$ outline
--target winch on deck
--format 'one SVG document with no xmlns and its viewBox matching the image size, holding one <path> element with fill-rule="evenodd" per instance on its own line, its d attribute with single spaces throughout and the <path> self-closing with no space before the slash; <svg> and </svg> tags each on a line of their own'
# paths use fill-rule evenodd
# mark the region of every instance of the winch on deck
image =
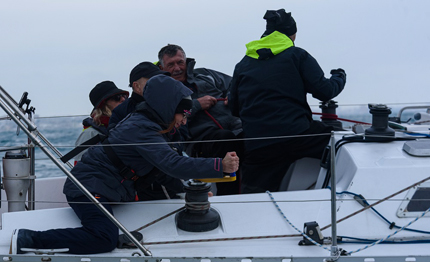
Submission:
<svg viewBox="0 0 430 262">
<path fill-rule="evenodd" d="M 185 198 L 186 203 L 185 206 L 185 210 L 181 211 L 176 215 L 176 219 L 177 227 L 185 231 L 194 232 L 204 232 L 209 231 L 215 229 L 219 226 L 220 222 L 220 217 L 217 211 L 210 207 L 210 203 L 208 200 L 208 194 L 212 184 L 203 182 L 196 180 L 190 180 L 185 183 L 184 188 L 186 193 Z"/>
</svg>

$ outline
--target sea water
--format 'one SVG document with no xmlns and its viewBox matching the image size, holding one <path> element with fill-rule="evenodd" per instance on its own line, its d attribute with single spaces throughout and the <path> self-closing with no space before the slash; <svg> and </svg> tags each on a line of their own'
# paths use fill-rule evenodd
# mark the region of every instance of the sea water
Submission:
<svg viewBox="0 0 430 262">
<path fill-rule="evenodd" d="M 83 130 L 82 121 L 85 117 L 83 116 L 72 116 L 74 117 L 39 118 L 35 117 L 34 122 L 37 127 L 37 130 L 63 155 L 64 155 L 74 148 L 76 139 Z M 10 147 L 23 146 L 28 144 L 28 136 L 21 130 L 17 131 L 17 125 L 11 120 L 0 120 L 0 149 Z M 40 148 L 36 147 L 35 152 L 35 171 L 36 177 L 48 177 L 63 176 L 64 174 L 45 154 Z M 49 151 L 59 159 L 55 153 L 50 148 Z M 1 152 L 0 157 L 4 157 L 5 152 Z M 67 165 L 63 165 L 68 169 L 70 169 Z M 1 173 L 3 176 L 3 170 L 1 167 Z M 71 163 L 74 160 L 70 160 Z"/>
</svg>

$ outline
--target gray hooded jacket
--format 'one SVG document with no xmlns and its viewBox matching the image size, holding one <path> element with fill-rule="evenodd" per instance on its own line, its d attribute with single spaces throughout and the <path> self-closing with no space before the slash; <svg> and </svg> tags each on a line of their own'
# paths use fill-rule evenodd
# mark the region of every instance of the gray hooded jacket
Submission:
<svg viewBox="0 0 430 262">
<path fill-rule="evenodd" d="M 192 94 L 193 102 L 192 114 L 188 123 L 188 129 L 192 140 L 199 140 L 215 129 L 220 129 L 210 116 L 203 111 L 197 98 L 198 98 L 208 95 L 218 98 L 226 98 L 229 91 L 229 88 L 231 77 L 217 71 L 204 68 L 199 68 L 193 69 L 196 63 L 194 59 L 190 58 L 187 58 L 187 82 L 192 85 L 198 90 Z M 220 101 L 207 111 L 224 129 L 232 131 L 236 135 L 242 131 L 242 124 L 239 118 L 232 115 L 228 106 L 224 106 L 224 101 Z"/>
</svg>

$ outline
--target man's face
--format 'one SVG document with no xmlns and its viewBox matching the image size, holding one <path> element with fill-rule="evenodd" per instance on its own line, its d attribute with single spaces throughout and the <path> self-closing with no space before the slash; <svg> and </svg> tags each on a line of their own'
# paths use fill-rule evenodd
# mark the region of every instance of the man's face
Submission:
<svg viewBox="0 0 430 262">
<path fill-rule="evenodd" d="M 179 81 L 184 82 L 186 81 L 186 62 L 185 58 L 183 54 L 180 50 L 178 50 L 175 56 L 171 57 L 164 55 L 163 60 L 163 65 L 165 66 L 161 66 L 161 69 L 170 73 L 172 78 Z"/>
<path fill-rule="evenodd" d="M 143 96 L 143 94 L 144 88 L 146 84 L 149 79 L 144 77 L 141 78 L 134 82 L 133 83 L 132 87 L 133 91 L 141 96 Z"/>
</svg>

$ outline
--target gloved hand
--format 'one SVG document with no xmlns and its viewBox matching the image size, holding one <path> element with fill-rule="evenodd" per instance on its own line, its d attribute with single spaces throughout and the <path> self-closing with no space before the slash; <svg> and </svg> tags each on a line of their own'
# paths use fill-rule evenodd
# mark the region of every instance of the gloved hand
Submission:
<svg viewBox="0 0 430 262">
<path fill-rule="evenodd" d="M 330 72 L 330 74 L 338 76 L 342 78 L 345 84 L 346 82 L 346 74 L 344 70 L 340 68 L 336 69 L 332 69 Z"/>
</svg>

